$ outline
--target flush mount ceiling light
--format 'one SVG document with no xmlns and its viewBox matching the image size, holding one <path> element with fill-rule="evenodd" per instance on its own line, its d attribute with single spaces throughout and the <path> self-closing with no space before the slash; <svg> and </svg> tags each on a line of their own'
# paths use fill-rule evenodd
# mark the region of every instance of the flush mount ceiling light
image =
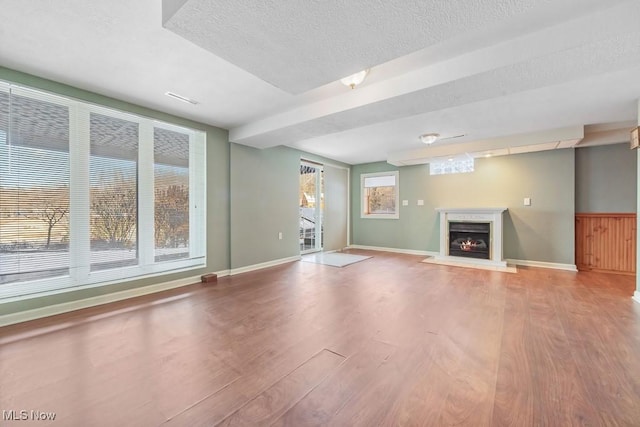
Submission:
<svg viewBox="0 0 640 427">
<path fill-rule="evenodd" d="M 368 74 L 369 70 L 367 69 L 365 70 L 364 70 L 354 74 L 341 79 L 340 82 L 346 86 L 352 87 L 350 88 L 352 89 L 356 88 L 355 87 L 363 82 Z"/>
<path fill-rule="evenodd" d="M 196 101 L 178 94 L 168 91 L 169 92 L 165 92 L 165 95 L 170 97 L 181 101 L 187 103 L 194 105 L 198 104 L 198 102 Z"/>
<path fill-rule="evenodd" d="M 419 139 L 425 144 L 429 145 L 433 143 L 441 136 L 437 133 L 428 133 L 426 134 L 420 135 Z"/>
</svg>

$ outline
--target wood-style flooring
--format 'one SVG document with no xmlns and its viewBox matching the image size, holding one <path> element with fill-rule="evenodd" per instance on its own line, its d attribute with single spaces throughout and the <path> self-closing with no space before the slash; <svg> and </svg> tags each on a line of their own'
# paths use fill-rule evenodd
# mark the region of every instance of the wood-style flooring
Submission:
<svg viewBox="0 0 640 427">
<path fill-rule="evenodd" d="M 420 426 L 562 426 L 583 425 L 640 426 L 640 305 L 632 301 L 635 277 L 524 268 L 513 274 L 420 263 L 422 257 L 378 252 L 350 251 L 374 258 L 342 268 L 299 262 L 221 279 L 216 284 L 196 285 L 0 329 L 0 410 L 56 412 L 56 421 L 34 424 L 69 426 L 190 426 L 272 425 L 281 426 Z M 0 425 L 29 425 L 23 421 L 13 423 L 0 420 Z"/>
</svg>

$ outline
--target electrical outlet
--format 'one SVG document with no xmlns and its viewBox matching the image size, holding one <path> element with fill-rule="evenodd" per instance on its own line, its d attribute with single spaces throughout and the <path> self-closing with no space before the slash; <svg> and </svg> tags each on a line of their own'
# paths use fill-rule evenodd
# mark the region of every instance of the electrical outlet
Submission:
<svg viewBox="0 0 640 427">
<path fill-rule="evenodd" d="M 283 239 L 283 234 L 284 233 L 280 232 L 278 234 L 278 239 L 281 240 Z"/>
<path fill-rule="evenodd" d="M 527 197 L 528 198 L 524 198 L 524 206 L 531 206 L 531 198 Z"/>
<path fill-rule="evenodd" d="M 417 205 L 420 206 L 424 206 L 424 200 L 417 200 Z"/>
<path fill-rule="evenodd" d="M 402 206 L 407 206 L 409 205 L 409 201 L 407 200 L 402 200 Z"/>
</svg>

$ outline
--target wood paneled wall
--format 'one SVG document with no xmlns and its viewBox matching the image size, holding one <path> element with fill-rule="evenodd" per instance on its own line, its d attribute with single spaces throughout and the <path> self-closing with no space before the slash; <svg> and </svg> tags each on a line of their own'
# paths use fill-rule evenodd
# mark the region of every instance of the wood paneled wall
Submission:
<svg viewBox="0 0 640 427">
<path fill-rule="evenodd" d="M 632 213 L 577 213 L 576 218 L 576 264 L 579 270 L 586 270 L 630 274 L 635 274 L 636 268 L 636 214 Z"/>
</svg>

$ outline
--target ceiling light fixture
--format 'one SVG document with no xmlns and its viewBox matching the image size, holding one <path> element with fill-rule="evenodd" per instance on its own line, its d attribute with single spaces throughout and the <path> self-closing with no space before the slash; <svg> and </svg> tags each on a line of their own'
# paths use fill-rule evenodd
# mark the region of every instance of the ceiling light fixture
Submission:
<svg viewBox="0 0 640 427">
<path fill-rule="evenodd" d="M 169 92 L 165 92 L 165 95 L 170 97 L 181 101 L 187 103 L 194 105 L 198 104 L 198 102 L 189 98 L 182 96 L 172 92 L 168 91 Z"/>
<path fill-rule="evenodd" d="M 429 145 L 433 143 L 441 136 L 437 133 L 428 133 L 426 134 L 420 135 L 419 139 L 425 144 Z"/>
<path fill-rule="evenodd" d="M 346 86 L 348 86 L 352 89 L 361 84 L 365 79 L 368 74 L 369 69 L 367 69 L 351 75 L 341 79 L 340 82 Z"/>
</svg>

